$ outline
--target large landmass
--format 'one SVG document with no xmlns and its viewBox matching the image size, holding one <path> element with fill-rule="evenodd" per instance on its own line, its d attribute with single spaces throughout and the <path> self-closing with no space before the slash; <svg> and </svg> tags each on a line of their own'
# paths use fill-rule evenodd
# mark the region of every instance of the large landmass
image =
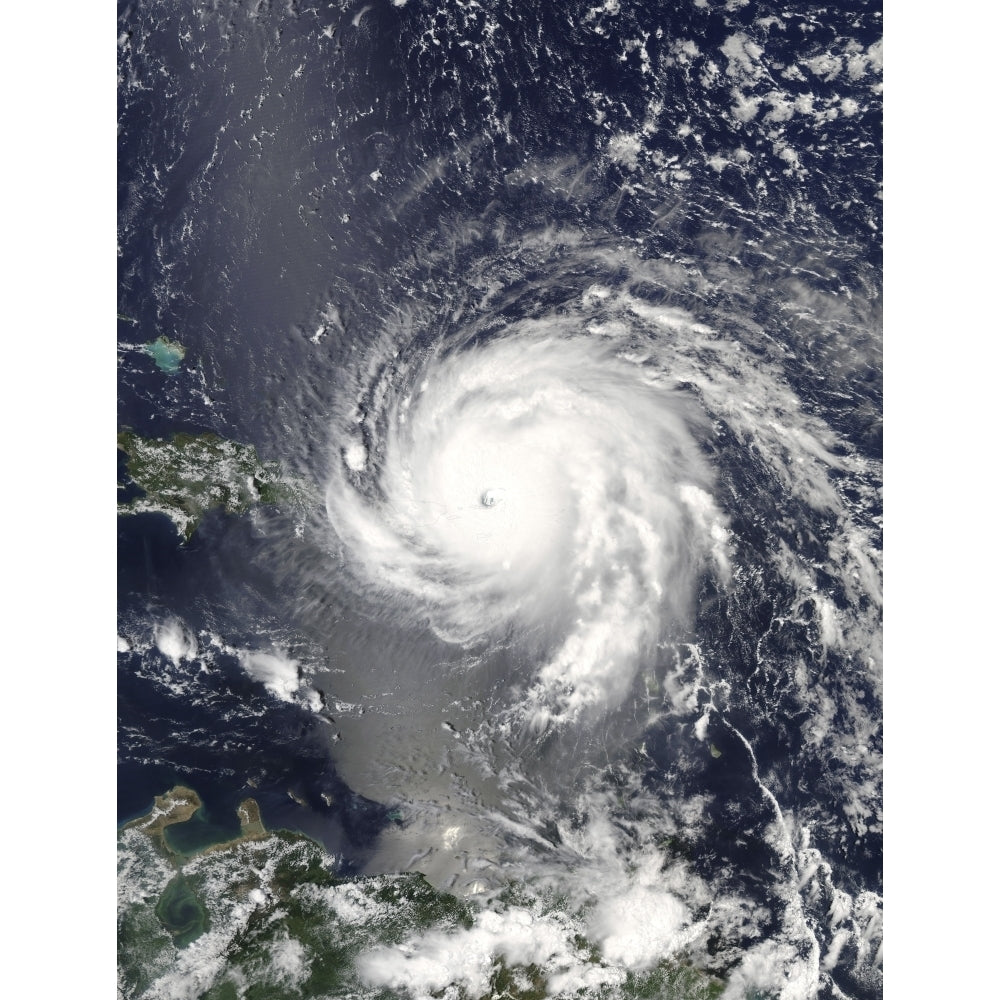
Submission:
<svg viewBox="0 0 1000 1000">
<path fill-rule="evenodd" d="M 178 433 L 167 439 L 145 439 L 126 427 L 118 433 L 117 448 L 125 454 L 128 477 L 144 494 L 118 506 L 119 514 L 162 513 L 171 518 L 184 542 L 189 540 L 207 511 L 217 509 L 233 514 L 244 514 L 257 505 L 308 505 L 312 496 L 307 484 L 284 473 L 278 463 L 262 461 L 253 446 L 227 440 L 213 433 L 194 434 Z"/>
<path fill-rule="evenodd" d="M 202 803 L 195 791 L 179 785 L 155 800 L 152 811 L 119 830 L 118 1000 L 134 1000 L 184 996 L 201 1000 L 270 1000 L 336 998 L 387 1000 L 408 996 L 405 990 L 370 985 L 362 973 L 359 957 L 401 944 L 400 958 L 416 935 L 427 934 L 461 953 L 463 936 L 481 922 L 482 910 L 431 886 L 420 873 L 339 877 L 337 860 L 312 840 L 296 833 L 266 830 L 254 799 L 246 799 L 237 809 L 242 829 L 236 838 L 185 855 L 171 845 L 167 828 L 195 820 Z M 587 994 L 634 1000 L 644 997 L 666 1000 L 715 1000 L 725 988 L 722 980 L 678 961 L 665 961 L 643 974 L 631 974 L 612 992 L 603 989 Z M 432 995 L 454 1000 L 539 1000 L 550 994 L 552 971 L 534 964 L 520 965 L 496 956 L 488 957 L 488 992 L 471 994 L 461 985 L 444 985 Z M 581 936 L 573 947 L 597 971 L 601 964 L 598 948 Z M 506 905 L 521 904 L 513 888 Z"/>
</svg>

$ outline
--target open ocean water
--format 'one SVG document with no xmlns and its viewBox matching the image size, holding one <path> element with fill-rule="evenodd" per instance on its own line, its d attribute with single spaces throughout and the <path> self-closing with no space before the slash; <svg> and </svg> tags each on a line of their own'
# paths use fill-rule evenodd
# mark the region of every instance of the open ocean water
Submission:
<svg viewBox="0 0 1000 1000">
<path fill-rule="evenodd" d="M 258 505 L 239 515 L 209 509 L 186 542 L 162 512 L 119 517 L 119 823 L 149 811 L 154 797 L 180 782 L 202 795 L 201 826 L 171 834 L 190 848 L 237 835 L 236 804 L 253 795 L 269 829 L 299 830 L 323 845 L 344 877 L 418 871 L 475 913 L 468 928 L 419 928 L 405 941 L 372 938 L 354 961 L 359 990 L 411 996 L 498 996 L 497 963 L 535 968 L 550 996 L 614 996 L 667 959 L 715 975 L 725 997 L 881 997 L 882 734 L 881 11 L 876 4 L 550 2 L 170 2 L 119 4 L 119 424 L 146 438 L 210 434 L 251 446 L 309 501 Z M 223 996 L 224 960 L 193 964 L 197 941 L 164 961 L 161 977 L 123 996 Z M 308 996 L 310 950 L 302 945 L 275 995 Z M 164 362 L 160 336 L 184 346 L 179 366 Z M 120 503 L 136 497 L 120 457 Z M 237 975 L 232 996 L 255 996 Z"/>
</svg>

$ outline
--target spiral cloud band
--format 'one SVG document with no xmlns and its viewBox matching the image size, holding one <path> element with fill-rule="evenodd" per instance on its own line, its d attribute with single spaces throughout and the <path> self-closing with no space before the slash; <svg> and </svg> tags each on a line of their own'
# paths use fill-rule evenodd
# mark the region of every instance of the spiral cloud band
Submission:
<svg viewBox="0 0 1000 1000">
<path fill-rule="evenodd" d="M 869 965 L 875 948 L 836 922 L 816 932 L 835 882 L 802 823 L 854 842 L 878 827 L 878 752 L 871 716 L 880 699 L 880 463 L 865 442 L 875 414 L 829 406 L 879 364 L 868 306 L 773 275 L 715 260 L 703 269 L 645 255 L 571 227 L 496 236 L 456 224 L 453 240 L 399 270 L 393 308 L 369 313 L 379 331 L 356 349 L 346 333 L 338 356 L 349 356 L 330 389 L 326 516 L 318 529 L 353 590 L 350 625 L 367 640 L 341 655 L 352 666 L 336 689 L 367 708 L 362 721 L 345 721 L 337 761 L 353 788 L 406 803 L 406 823 L 381 837 L 379 868 L 420 867 L 434 883 L 480 897 L 509 880 L 555 888 L 615 958 L 631 968 L 683 944 L 702 949 L 712 934 L 743 941 L 738 982 L 763 984 L 775 969 L 796 986 L 781 995 L 802 1000 L 815 994 L 819 949 L 856 936 L 858 968 Z M 734 812 L 772 864 L 773 886 L 731 880 L 743 862 L 700 876 L 680 861 L 661 868 L 664 831 L 717 850 L 717 830 Z M 788 803 L 789 787 L 810 788 L 800 773 L 757 752 L 768 741 L 803 741 L 802 758 L 826 775 L 822 793 Z M 406 978 L 417 964 L 379 950 L 371 965 Z M 776 940 L 743 922 L 750 911 L 780 922 Z M 390 625 L 389 634 L 370 656 L 365 618 Z M 711 791 L 719 767 L 740 788 L 739 801 Z M 405 953 L 431 960 L 440 940 L 408 943 Z M 645 915 L 620 936 L 613 930 L 633 908 Z M 819 355 L 827 373 L 812 380 L 801 368 Z M 653 926 L 651 912 L 665 918 L 645 949 L 635 944 Z M 651 886 L 635 881 L 648 848 Z M 455 651 L 427 641 L 426 629 Z M 712 918 L 695 918 L 712 900 Z"/>
<path fill-rule="evenodd" d="M 208 931 L 183 949 L 158 923 L 141 850 L 127 844 L 152 950 L 127 949 L 128 982 L 136 997 L 260 987 L 303 993 L 566 997 L 703 996 L 868 1000 L 882 991 L 882 507 L 881 12 L 877 4 L 833 5 L 437 2 L 180 5 L 153 0 L 120 11 L 121 153 L 120 418 L 131 436 L 170 435 L 171 483 L 123 505 L 119 630 L 120 756 L 128 798 L 160 795 L 165 767 L 222 801 L 255 787 L 268 829 L 288 826 L 324 840 L 337 883 L 294 887 L 331 903 L 314 927 L 279 917 L 289 880 L 252 871 L 262 902 L 246 921 L 246 852 L 212 852 L 234 860 Z M 202 514 L 193 544 L 166 544 L 163 513 L 187 526 L 192 503 Z M 186 357 L 165 366 L 138 333 L 156 329 Z M 432 918 L 420 880 L 396 880 L 407 871 L 457 898 Z M 235 448 L 253 456 L 268 482 L 225 457 Z M 228 483 L 239 504 L 215 496 Z"/>
<path fill-rule="evenodd" d="M 488 341 L 428 355 L 413 365 L 397 363 L 381 388 L 379 420 L 366 422 L 367 445 L 356 437 L 342 447 L 343 459 L 326 496 L 330 519 L 372 587 L 383 588 L 428 617 L 438 636 L 459 644 L 505 636 L 545 651 L 530 692 L 535 722 L 575 715 L 589 706 L 615 707 L 627 693 L 642 653 L 652 648 L 666 626 L 684 619 L 698 574 L 710 562 L 724 573 L 726 529 L 711 497 L 712 474 L 697 442 L 706 425 L 690 398 L 647 358 L 629 351 L 615 338 L 582 329 L 572 320 L 550 319 L 520 323 Z"/>
</svg>

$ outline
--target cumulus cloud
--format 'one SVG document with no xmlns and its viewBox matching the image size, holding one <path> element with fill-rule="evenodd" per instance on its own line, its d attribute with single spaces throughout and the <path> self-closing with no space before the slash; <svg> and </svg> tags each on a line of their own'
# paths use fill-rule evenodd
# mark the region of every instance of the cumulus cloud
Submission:
<svg viewBox="0 0 1000 1000">
<path fill-rule="evenodd" d="M 279 648 L 272 652 L 242 650 L 239 655 L 243 668 L 249 676 L 263 684 L 268 691 L 281 700 L 292 701 L 300 688 L 300 663 Z"/>
<path fill-rule="evenodd" d="M 196 638 L 183 622 L 177 619 L 170 619 L 154 627 L 154 642 L 159 651 L 176 665 L 185 660 L 193 660 L 198 654 L 198 643 Z"/>
</svg>

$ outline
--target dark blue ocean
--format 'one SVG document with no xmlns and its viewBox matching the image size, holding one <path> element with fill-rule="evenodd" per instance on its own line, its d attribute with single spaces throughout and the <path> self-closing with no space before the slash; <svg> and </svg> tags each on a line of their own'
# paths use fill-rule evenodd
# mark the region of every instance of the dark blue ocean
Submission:
<svg viewBox="0 0 1000 1000">
<path fill-rule="evenodd" d="M 179 783 L 196 789 L 206 805 L 191 845 L 236 835 L 235 805 L 254 796 L 268 827 L 300 830 L 322 843 L 349 873 L 392 867 L 386 831 L 466 801 L 544 830 L 582 829 L 595 813 L 569 801 L 576 775 L 604 755 L 607 784 L 675 811 L 674 850 L 719 897 L 743 899 L 758 915 L 750 941 L 787 940 L 791 892 L 804 936 L 814 935 L 815 997 L 880 997 L 881 982 L 859 922 L 828 923 L 830 908 L 881 906 L 881 8 L 876 4 L 493 2 L 323 3 L 212 1 L 118 4 L 119 425 L 149 439 L 210 432 L 247 445 L 316 489 L 315 509 L 260 506 L 240 517 L 209 510 L 187 543 L 163 513 L 118 516 L 118 825 L 149 810 L 154 796 Z M 682 611 L 621 656 L 628 680 L 580 734 L 505 746 L 539 796 L 502 800 L 488 721 L 508 717 L 577 613 L 561 617 L 562 590 L 524 583 L 559 611 L 523 630 L 517 617 L 484 637 L 453 643 L 447 630 L 474 578 L 420 569 L 423 591 L 406 591 L 385 567 L 369 579 L 372 554 L 339 528 L 329 483 L 341 476 L 369 510 L 392 508 L 399 413 L 419 406 L 436 365 L 484 355 L 511 336 L 546 337 L 564 347 L 573 323 L 607 339 L 644 370 L 668 371 L 712 504 L 685 508 L 683 536 L 726 545 L 725 570 L 692 569 Z M 435 792 L 440 718 L 469 738 L 468 753 L 490 780 Z M 143 347 L 162 335 L 185 346 L 179 371 L 163 371 Z M 625 507 L 660 484 L 652 476 L 614 486 Z M 141 496 L 119 452 L 119 505 Z M 368 465 L 353 467 L 345 429 L 356 426 Z M 455 537 L 415 544 L 417 559 L 438 558 Z M 630 549 L 609 558 L 600 593 L 607 595 Z M 647 613 L 648 585 L 631 598 L 636 620 Z M 580 395 L 598 399 L 604 384 L 595 377 Z M 449 587 L 448 619 L 436 594 Z"/>
</svg>

